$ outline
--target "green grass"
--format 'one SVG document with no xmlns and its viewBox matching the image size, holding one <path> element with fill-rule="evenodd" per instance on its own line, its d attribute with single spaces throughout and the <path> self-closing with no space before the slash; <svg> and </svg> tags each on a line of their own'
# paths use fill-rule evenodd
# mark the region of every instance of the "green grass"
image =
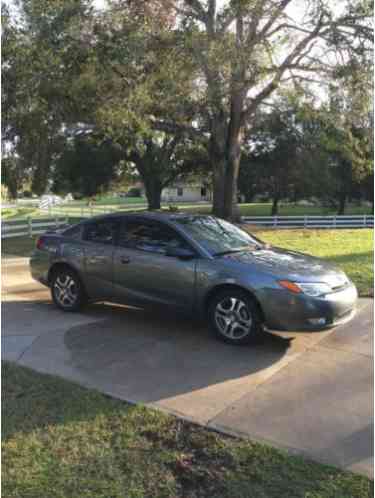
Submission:
<svg viewBox="0 0 375 498">
<path fill-rule="evenodd" d="M 21 208 L 7 208 L 1 209 L 1 215 L 2 219 L 7 220 L 11 220 L 24 217 L 33 216 L 33 217 L 39 214 L 39 210 L 34 207 L 32 208 L 25 207 Z"/>
<path fill-rule="evenodd" d="M 315 215 L 332 215 L 337 214 L 335 210 L 331 208 L 320 207 L 316 206 L 306 207 L 300 206 L 296 206 L 292 204 L 285 205 L 281 205 L 279 211 L 279 216 L 292 216 Z M 250 204 L 240 204 L 239 208 L 241 216 L 271 216 L 272 203 L 252 203 Z M 371 208 L 363 206 L 359 206 L 349 205 L 345 214 L 349 215 L 364 214 L 372 214 Z M 203 207 L 199 206 L 188 206 L 180 205 L 180 209 L 195 212 L 201 212 L 206 214 L 211 212 L 211 206 L 207 205 Z"/>
<path fill-rule="evenodd" d="M 121 402 L 63 380 L 41 374 L 4 362 L 3 367 L 2 416 L 3 425 L 2 436 L 2 493 L 8 498 L 226 498 L 369 498 L 373 496 L 372 483 L 369 479 L 294 456 L 268 446 L 227 437 L 150 409 Z"/>
<path fill-rule="evenodd" d="M 50 212 L 46 211 L 41 211 L 35 207 L 7 208 L 1 210 L 2 218 L 6 220 L 10 220 L 30 216 L 34 218 L 38 217 L 59 216 L 81 216 L 82 212 L 86 215 L 92 214 L 96 215 L 107 212 L 114 211 L 142 211 L 147 209 L 147 204 L 145 199 L 141 198 L 125 198 L 103 197 L 92 204 L 92 210 L 88 205 L 88 200 L 74 201 L 51 208 Z M 281 205 L 279 215 L 284 216 L 323 215 L 331 215 L 335 214 L 335 210 L 331 208 L 319 207 L 308 207 L 296 206 L 292 204 Z M 239 208 L 241 216 L 270 216 L 271 212 L 271 203 L 252 203 L 250 204 L 240 204 Z M 179 211 L 195 213 L 210 214 L 212 209 L 211 205 L 206 203 L 193 202 L 189 203 L 176 204 Z M 363 206 L 349 205 L 346 211 L 346 215 L 363 214 L 372 214 L 371 208 Z M 174 203 L 163 203 L 162 210 L 168 210 L 170 205 L 176 206 Z"/>
<path fill-rule="evenodd" d="M 145 204 L 146 200 L 141 197 L 121 197 L 105 196 L 100 197 L 96 197 L 94 204 L 97 206 L 110 205 L 126 205 L 141 204 Z M 87 198 L 79 200 L 72 201 L 68 204 L 78 206 L 86 206 L 90 199 Z"/>
<path fill-rule="evenodd" d="M 313 230 L 309 229 L 303 230 L 257 230 L 257 236 L 270 244 L 286 248 L 303 252 L 329 260 L 336 264 L 343 269 L 356 285 L 361 296 L 373 296 L 373 281 L 374 277 L 373 258 L 374 245 L 373 240 L 373 230 L 369 229 L 345 230 L 347 229 L 333 230 Z"/>
<path fill-rule="evenodd" d="M 94 212 L 96 207 L 104 210 L 106 206 L 110 209 L 127 210 L 141 210 L 146 209 L 147 204 L 145 199 L 133 198 L 127 199 L 105 198 L 93 204 Z M 281 205 L 279 215 L 282 216 L 317 215 L 331 215 L 336 214 L 334 209 L 322 207 L 305 207 L 290 204 L 286 205 Z M 272 207 L 271 203 L 252 203 L 250 204 L 240 204 L 239 209 L 242 216 L 270 216 Z M 207 214 L 210 213 L 212 208 L 210 204 L 196 202 L 194 203 L 163 203 L 162 208 L 167 210 L 169 205 L 177 206 L 180 211 L 184 211 Z M 58 206 L 57 210 L 65 212 L 70 214 L 79 213 L 82 208 L 88 212 L 87 201 L 75 201 L 65 205 Z M 371 208 L 363 206 L 349 205 L 346 212 L 347 215 L 360 214 L 372 214 Z"/>
</svg>

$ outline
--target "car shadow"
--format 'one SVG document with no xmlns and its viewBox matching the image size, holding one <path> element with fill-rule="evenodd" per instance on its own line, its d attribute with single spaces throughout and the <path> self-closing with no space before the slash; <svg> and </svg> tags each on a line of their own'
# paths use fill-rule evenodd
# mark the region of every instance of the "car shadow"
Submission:
<svg viewBox="0 0 375 498">
<path fill-rule="evenodd" d="M 287 353 L 291 346 L 293 338 L 285 338 L 266 330 L 262 336 L 255 344 L 244 346 L 232 346 L 216 340 L 209 330 L 205 322 L 194 317 L 187 317 L 168 310 L 150 309 L 139 309 L 104 304 L 93 307 L 92 311 L 102 316 L 103 320 L 70 328 L 64 335 L 64 345 L 69 354 L 69 361 L 79 370 L 92 378 L 105 389 L 127 399 L 145 402 L 155 402 L 198 391 L 211 386 L 223 386 L 228 381 L 236 383 L 247 382 L 256 382 L 255 376 L 262 377 L 263 373 L 279 362 Z"/>
<path fill-rule="evenodd" d="M 90 305 L 80 314 L 65 313 L 58 310 L 47 300 L 31 301 L 26 294 L 24 300 L 2 302 L 4 322 L 3 329 L 9 319 L 9 335 L 27 335 L 31 329 L 41 333 L 22 354 L 22 364 L 43 372 L 60 376 L 114 395 L 120 398 L 144 403 L 160 401 L 210 388 L 216 393 L 221 390 L 223 395 L 239 397 L 246 385 L 254 386 L 260 383 L 269 373 L 289 352 L 294 338 L 287 338 L 265 331 L 261 339 L 251 346 L 232 346 L 216 340 L 209 330 L 205 322 L 193 316 L 178 315 L 174 312 L 157 309 L 143 309 L 107 304 Z"/>
</svg>

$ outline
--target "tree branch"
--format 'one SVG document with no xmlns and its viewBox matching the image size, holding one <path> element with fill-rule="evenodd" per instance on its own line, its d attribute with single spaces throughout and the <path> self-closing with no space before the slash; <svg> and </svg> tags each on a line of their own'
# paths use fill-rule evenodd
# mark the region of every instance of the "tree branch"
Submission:
<svg viewBox="0 0 375 498">
<path fill-rule="evenodd" d="M 294 59 L 299 57 L 304 50 L 314 38 L 318 36 L 323 25 L 321 17 L 313 31 L 299 42 L 292 51 L 284 60 L 279 67 L 274 77 L 266 86 L 262 91 L 260 91 L 256 97 L 252 99 L 250 105 L 243 111 L 241 119 L 244 124 L 260 103 L 272 93 L 277 88 L 284 73 L 291 65 L 294 61 Z"/>
</svg>

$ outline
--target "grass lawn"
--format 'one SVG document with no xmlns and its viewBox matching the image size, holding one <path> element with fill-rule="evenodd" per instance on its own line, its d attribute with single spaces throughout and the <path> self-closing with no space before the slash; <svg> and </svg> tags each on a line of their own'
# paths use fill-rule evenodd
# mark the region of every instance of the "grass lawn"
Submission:
<svg viewBox="0 0 375 498">
<path fill-rule="evenodd" d="M 369 498 L 373 496 L 373 483 L 369 479 L 296 457 L 264 445 L 222 436 L 156 411 L 139 406 L 132 406 L 51 376 L 43 375 L 9 363 L 3 363 L 2 418 L 3 424 L 2 439 L 2 492 L 8 498 L 244 498 Z"/>
<path fill-rule="evenodd" d="M 122 211 L 147 210 L 147 204 L 145 199 L 135 198 L 125 199 L 109 198 L 105 198 L 100 201 L 94 203 L 92 206 L 94 214 L 115 210 Z M 310 207 L 296 206 L 291 203 L 286 205 L 281 205 L 279 215 L 284 216 L 323 215 L 331 215 L 336 214 L 335 210 L 331 208 L 319 207 Z M 271 212 L 271 203 L 252 203 L 250 204 L 240 204 L 239 208 L 241 216 L 270 216 Z M 52 208 L 52 212 L 58 213 L 60 215 L 66 214 L 74 216 L 80 214 L 83 208 L 85 213 L 90 213 L 90 209 L 86 201 L 74 201 L 69 203 Z M 186 211 L 194 213 L 198 213 L 207 214 L 211 213 L 212 208 L 210 204 L 206 203 L 193 202 L 180 203 L 182 204 L 168 203 L 162 203 L 162 209 L 168 210 L 169 205 L 177 206 L 180 211 Z M 347 215 L 364 214 L 372 214 L 371 208 L 363 206 L 348 205 L 346 212 Z"/>
<path fill-rule="evenodd" d="M 331 230 L 312 230 L 308 229 L 304 230 L 257 230 L 256 234 L 265 241 L 273 245 L 303 252 L 330 260 L 344 270 L 356 285 L 361 296 L 373 296 L 373 281 L 374 277 L 373 258 L 374 245 L 373 240 L 373 230 L 369 229 L 345 230 L 347 229 Z"/>
<path fill-rule="evenodd" d="M 326 215 L 333 215 L 337 213 L 333 208 L 329 208 L 314 206 L 308 207 L 298 206 L 291 204 L 280 205 L 279 214 L 281 216 Z M 271 216 L 272 203 L 252 203 L 250 204 L 239 204 L 239 208 L 241 216 Z M 371 208 L 363 206 L 359 206 L 349 205 L 345 214 L 349 215 L 372 214 Z M 211 212 L 211 205 L 201 206 L 188 205 L 184 206 L 183 204 L 179 206 L 180 211 L 188 210 L 186 211 L 197 212 L 207 214 Z"/>
<path fill-rule="evenodd" d="M 36 216 L 39 214 L 39 210 L 37 208 L 33 207 L 24 207 L 22 208 L 7 208 L 1 209 L 1 215 L 2 219 L 7 220 L 11 220 L 19 218 L 22 218 L 30 216 Z"/>
<path fill-rule="evenodd" d="M 95 206 L 116 205 L 116 204 L 123 205 L 130 204 L 128 205 L 137 204 L 145 204 L 146 202 L 145 198 L 139 197 L 125 197 L 103 196 L 102 197 L 98 196 L 94 202 Z M 86 206 L 90 199 L 84 197 L 84 199 L 72 201 L 68 205 L 82 206 Z"/>
</svg>

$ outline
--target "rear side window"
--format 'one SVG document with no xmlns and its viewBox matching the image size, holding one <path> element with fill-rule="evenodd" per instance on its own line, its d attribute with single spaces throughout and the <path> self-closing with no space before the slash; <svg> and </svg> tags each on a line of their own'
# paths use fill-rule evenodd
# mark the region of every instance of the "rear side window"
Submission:
<svg viewBox="0 0 375 498">
<path fill-rule="evenodd" d="M 160 254 L 165 254 L 168 248 L 188 248 L 188 244 L 180 237 L 180 235 L 171 228 L 161 223 L 145 220 L 130 220 L 125 222 L 121 225 L 118 244 L 121 246 Z"/>
<path fill-rule="evenodd" d="M 89 223 L 85 226 L 84 235 L 84 240 L 97 243 L 108 244 L 114 244 L 116 236 L 116 230 L 118 225 L 117 221 L 112 219 L 113 220 L 105 220 L 94 222 Z"/>
<path fill-rule="evenodd" d="M 77 240 L 81 239 L 82 231 L 82 226 L 80 223 L 79 225 L 75 225 L 69 228 L 63 232 L 64 237 L 72 238 L 73 239 Z"/>
</svg>

